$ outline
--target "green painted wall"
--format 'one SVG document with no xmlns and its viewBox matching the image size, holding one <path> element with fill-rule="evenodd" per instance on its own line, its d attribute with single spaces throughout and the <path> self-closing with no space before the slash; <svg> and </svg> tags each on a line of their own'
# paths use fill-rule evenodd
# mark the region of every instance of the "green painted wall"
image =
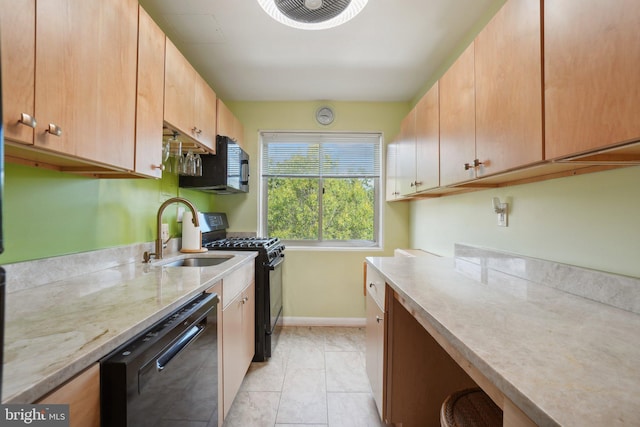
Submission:
<svg viewBox="0 0 640 427">
<path fill-rule="evenodd" d="M 518 186 L 506 187 L 434 199 L 411 202 L 410 222 L 411 246 L 447 256 L 452 256 L 454 243 L 462 242 L 629 276 L 640 277 L 640 166 L 626 168 L 546 181 Z M 509 201 L 509 226 L 505 228 L 496 226 L 497 217 L 492 208 L 492 196 Z"/>
<path fill-rule="evenodd" d="M 11 164 L 7 164 L 5 170 L 5 191 L 3 203 L 3 224 L 5 251 L 0 257 L 1 264 L 81 252 L 142 242 L 152 242 L 155 238 L 155 221 L 157 210 L 164 200 L 177 195 L 183 196 L 194 202 L 200 210 L 212 209 L 213 198 L 205 193 L 178 189 L 176 176 L 170 175 L 161 180 L 143 179 L 94 179 L 50 170 Z M 180 231 L 175 219 L 176 210 L 169 207 L 162 219 L 170 224 L 172 235 L 179 235 Z"/>
<path fill-rule="evenodd" d="M 398 134 L 400 121 L 409 111 L 409 103 L 403 103 L 319 102 L 228 102 L 229 107 L 244 124 L 245 145 L 251 159 L 250 194 L 216 197 L 216 207 L 229 214 L 230 228 L 234 231 L 255 231 L 258 223 L 258 133 L 262 130 L 378 131 L 384 134 L 385 144 Z M 384 251 L 288 249 L 284 272 L 284 306 L 285 316 L 298 317 L 365 317 L 362 272 L 364 257 L 392 255 L 394 248 L 407 246 L 409 233 L 408 226 L 408 203 L 389 204 L 384 202 Z M 327 104 L 333 106 L 336 113 L 335 121 L 329 127 L 322 127 L 315 122 L 314 115 L 318 107 Z"/>
</svg>

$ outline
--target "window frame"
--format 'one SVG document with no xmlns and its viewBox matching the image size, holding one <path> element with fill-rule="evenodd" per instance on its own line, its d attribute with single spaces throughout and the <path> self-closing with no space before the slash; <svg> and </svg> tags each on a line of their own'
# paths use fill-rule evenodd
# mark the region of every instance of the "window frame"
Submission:
<svg viewBox="0 0 640 427">
<path fill-rule="evenodd" d="M 281 239 L 288 248 L 315 249 L 343 249 L 362 250 L 383 249 L 383 209 L 384 181 L 383 176 L 384 162 L 384 140 L 382 132 L 351 132 L 329 131 L 259 131 L 259 153 L 258 178 L 259 182 L 258 209 L 258 234 L 267 236 L 267 207 L 268 177 L 263 176 L 264 170 L 264 149 L 266 144 L 264 135 L 283 134 L 288 136 L 295 135 L 301 135 L 309 139 L 303 142 L 312 142 L 311 138 L 318 137 L 319 142 L 334 138 L 356 138 L 360 136 L 367 138 L 377 138 L 378 150 L 378 162 L 380 169 L 377 177 L 372 178 L 374 180 L 374 241 L 352 240 L 297 240 Z M 318 191 L 319 203 L 318 207 L 319 237 L 321 237 L 322 229 L 322 222 L 323 180 L 327 178 L 370 178 L 372 177 L 354 176 L 318 176 L 313 178 L 318 180 Z"/>
</svg>

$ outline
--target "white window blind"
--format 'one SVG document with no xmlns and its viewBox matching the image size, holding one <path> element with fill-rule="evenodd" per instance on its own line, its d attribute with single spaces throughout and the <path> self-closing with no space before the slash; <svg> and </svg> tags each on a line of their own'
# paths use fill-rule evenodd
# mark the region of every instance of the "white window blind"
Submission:
<svg viewBox="0 0 640 427">
<path fill-rule="evenodd" d="M 322 177 L 326 178 L 335 177 L 359 177 L 380 178 L 380 134 L 340 134 L 288 133 L 263 133 L 262 172 L 262 177 Z"/>
</svg>

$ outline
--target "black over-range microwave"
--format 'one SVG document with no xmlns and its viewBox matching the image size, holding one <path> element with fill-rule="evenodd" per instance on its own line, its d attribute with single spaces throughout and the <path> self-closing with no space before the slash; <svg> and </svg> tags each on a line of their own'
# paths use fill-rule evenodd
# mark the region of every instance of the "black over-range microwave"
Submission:
<svg viewBox="0 0 640 427">
<path fill-rule="evenodd" d="M 229 138 L 224 136 L 217 136 L 215 155 L 202 155 L 202 176 L 179 176 L 179 187 L 212 192 L 219 194 L 245 193 L 249 191 L 249 156 L 236 142 Z"/>
</svg>

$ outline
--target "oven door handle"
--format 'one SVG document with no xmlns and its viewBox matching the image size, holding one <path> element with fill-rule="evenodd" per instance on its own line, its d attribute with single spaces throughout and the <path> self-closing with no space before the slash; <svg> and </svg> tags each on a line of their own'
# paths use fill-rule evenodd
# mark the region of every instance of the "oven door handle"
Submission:
<svg viewBox="0 0 640 427">
<path fill-rule="evenodd" d="M 178 341 L 162 354 L 156 361 L 156 367 L 158 371 L 162 371 L 167 365 L 175 357 L 192 342 L 198 338 L 200 334 L 204 331 L 205 327 L 203 324 L 198 324 L 193 326 L 184 334 L 178 339 Z"/>
<path fill-rule="evenodd" d="M 281 255 L 271 263 L 268 264 L 269 270 L 273 271 L 277 267 L 282 263 L 284 262 L 284 254 L 281 254 Z"/>
</svg>

